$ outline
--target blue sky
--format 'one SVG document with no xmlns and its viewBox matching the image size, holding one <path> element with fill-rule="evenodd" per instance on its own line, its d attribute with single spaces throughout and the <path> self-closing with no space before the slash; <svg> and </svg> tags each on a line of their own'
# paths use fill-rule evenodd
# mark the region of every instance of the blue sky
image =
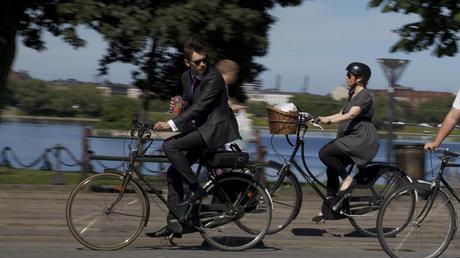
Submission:
<svg viewBox="0 0 460 258">
<path fill-rule="evenodd" d="M 386 88 L 388 84 L 376 59 L 381 58 L 393 58 L 410 59 L 409 65 L 397 83 L 419 90 L 425 90 L 457 92 L 460 85 L 460 75 L 458 71 L 460 64 L 460 54 L 456 57 L 437 58 L 431 54 L 431 50 L 410 54 L 389 52 L 390 47 L 399 37 L 391 31 L 409 22 L 417 21 L 418 17 L 399 14 L 383 14 L 377 9 L 367 9 L 367 0 L 342 1 L 332 0 L 306 0 L 301 6 L 289 8 L 276 8 L 271 11 L 272 15 L 278 18 L 278 22 L 270 30 L 270 45 L 268 55 L 255 60 L 267 67 L 267 71 L 259 74 L 265 88 L 274 88 L 276 75 L 281 75 L 281 89 L 287 91 L 301 91 L 305 74 L 309 77 L 309 93 L 326 94 L 344 83 L 346 65 L 350 62 L 357 61 L 366 63 L 371 67 L 373 74 L 369 84 L 369 88 L 381 89 Z M 94 81 L 98 65 L 98 59 L 102 56 L 106 45 L 97 33 L 87 30 L 82 30 L 81 36 L 87 40 L 87 48 L 75 50 L 60 39 L 46 35 L 48 50 L 40 53 L 20 45 L 18 49 L 14 69 L 19 70 L 27 70 L 34 77 L 48 80 L 72 78 L 84 81 Z M 110 67 L 109 75 L 105 78 L 115 82 L 130 83 L 132 66 L 124 64 L 115 64 Z"/>
</svg>

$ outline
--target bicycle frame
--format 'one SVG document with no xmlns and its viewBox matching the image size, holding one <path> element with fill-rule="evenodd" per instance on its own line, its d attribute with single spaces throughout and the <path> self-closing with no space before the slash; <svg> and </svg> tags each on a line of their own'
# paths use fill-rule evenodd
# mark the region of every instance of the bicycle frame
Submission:
<svg viewBox="0 0 460 258">
<path fill-rule="evenodd" d="M 147 149 L 141 151 L 142 147 L 147 141 L 141 137 L 138 137 L 135 148 L 130 151 L 128 169 L 122 173 L 124 177 L 121 190 L 116 200 L 109 207 L 106 212 L 110 213 L 123 197 L 123 196 L 130 180 L 137 182 L 139 179 L 144 185 L 139 185 L 148 203 L 150 203 L 147 192 L 155 194 L 173 215 L 178 221 L 183 222 L 187 219 L 191 211 L 192 206 L 188 207 L 188 208 L 184 215 L 180 216 L 176 211 L 175 207 L 171 207 L 165 197 L 163 197 L 162 193 L 152 185 L 147 182 L 147 181 L 137 168 L 136 163 L 139 157 L 143 157 Z M 219 185 L 216 179 L 218 173 L 213 169 L 207 168 L 211 175 L 208 184 L 213 184 L 217 186 Z M 202 161 L 204 155 L 199 160 L 199 165 L 197 171 L 197 176 L 198 178 L 203 166 Z M 221 187 L 216 187 L 220 194 L 228 200 L 229 197 Z M 154 157 L 160 159 L 167 159 L 166 155 L 149 155 L 149 157 Z M 147 205 L 148 210 L 146 214 L 150 214 L 150 205 Z M 132 178 L 134 173 L 138 178 Z M 143 132 L 139 132 L 139 136 L 143 134 Z M 147 224 L 149 218 L 147 218 L 145 224 Z M 234 206 L 240 204 L 235 202 Z M 226 207 L 232 209 L 233 207 Z M 228 203 L 225 204 L 228 206 Z"/>
<path fill-rule="evenodd" d="M 291 144 L 290 140 L 288 135 L 285 136 L 289 144 L 295 147 L 291 154 L 288 160 L 284 162 L 283 166 L 280 171 L 280 176 L 277 184 L 281 184 L 283 181 L 285 176 L 292 166 L 307 182 L 320 197 L 320 198 L 327 201 L 327 198 L 320 189 L 319 187 L 326 189 L 326 186 L 319 181 L 309 168 L 305 159 L 305 149 L 304 151 L 305 143 L 305 135 L 308 129 L 308 125 L 305 117 L 301 116 L 298 122 L 296 133 L 295 145 Z M 296 156 L 300 147 L 301 151 L 301 156 L 302 162 L 304 169 L 299 165 L 295 159 L 295 155 Z M 275 185 L 275 190 L 278 186 L 280 185 Z M 350 170 L 354 167 L 351 167 L 350 169 Z"/>
<path fill-rule="evenodd" d="M 443 176 L 445 168 L 450 167 L 460 167 L 460 163 L 449 163 L 449 158 L 444 155 L 441 159 L 441 163 L 440 167 L 439 172 L 436 178 L 433 182 L 431 187 L 432 191 L 430 195 L 430 199 L 423 208 L 416 220 L 418 225 L 422 223 L 427 216 L 432 207 L 433 203 L 437 196 L 441 188 L 441 184 L 445 186 L 452 196 L 456 199 L 458 203 L 460 203 L 460 199 L 453 188 L 448 183 Z"/>
</svg>

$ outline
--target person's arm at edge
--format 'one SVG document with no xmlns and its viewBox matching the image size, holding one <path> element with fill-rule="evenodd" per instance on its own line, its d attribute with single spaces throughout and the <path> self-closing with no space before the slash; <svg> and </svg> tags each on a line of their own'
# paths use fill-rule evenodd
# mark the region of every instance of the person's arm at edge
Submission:
<svg viewBox="0 0 460 258">
<path fill-rule="evenodd" d="M 424 149 L 427 150 L 433 150 L 437 148 L 450 133 L 453 130 L 460 119 L 460 109 L 452 108 L 446 116 L 439 131 L 438 132 L 433 142 L 427 143 L 425 144 Z"/>
</svg>

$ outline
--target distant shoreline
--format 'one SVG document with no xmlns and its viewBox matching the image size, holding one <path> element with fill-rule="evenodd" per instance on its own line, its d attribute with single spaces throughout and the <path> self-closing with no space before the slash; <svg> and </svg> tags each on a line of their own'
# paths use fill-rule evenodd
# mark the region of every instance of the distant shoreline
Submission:
<svg viewBox="0 0 460 258">
<path fill-rule="evenodd" d="M 10 115 L 2 114 L 0 117 L 3 120 L 15 121 L 19 120 L 26 121 L 44 121 L 69 122 L 80 122 L 91 123 L 95 123 L 100 121 L 100 119 L 94 118 L 85 118 L 67 117 L 63 117 L 43 116 L 35 116 L 15 115 Z"/>
<path fill-rule="evenodd" d="M 78 123 L 89 124 L 96 123 L 101 120 L 97 118 L 88 118 L 66 117 L 40 116 L 15 115 L 9 114 L 2 114 L 0 116 L 1 120 L 8 121 L 24 121 L 47 122 L 51 122 Z M 413 133 L 395 132 L 395 139 L 409 139 L 407 140 L 416 139 L 423 139 L 428 141 L 434 139 L 435 133 L 422 132 L 420 133 Z M 335 135 L 335 130 L 326 129 L 322 131 L 316 128 L 311 128 L 310 131 L 314 136 L 329 135 L 327 136 Z M 454 135 L 450 135 L 448 141 L 460 141 L 460 136 Z M 379 131 L 379 135 L 381 139 L 385 139 L 387 136 L 387 131 Z M 256 130 L 267 130 L 268 132 L 268 127 L 260 126 L 254 126 L 253 129 Z M 112 131 L 110 130 L 103 130 L 106 131 Z"/>
</svg>

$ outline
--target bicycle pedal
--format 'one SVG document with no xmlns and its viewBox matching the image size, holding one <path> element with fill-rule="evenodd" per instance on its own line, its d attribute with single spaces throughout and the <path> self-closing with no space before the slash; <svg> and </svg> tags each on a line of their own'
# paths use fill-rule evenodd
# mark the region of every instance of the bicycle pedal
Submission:
<svg viewBox="0 0 460 258">
<path fill-rule="evenodd" d="M 170 245 L 173 246 L 177 246 L 177 242 L 176 244 L 173 240 L 174 240 L 174 233 L 170 234 L 169 236 L 165 237 L 165 240 L 168 240 Z"/>
</svg>

